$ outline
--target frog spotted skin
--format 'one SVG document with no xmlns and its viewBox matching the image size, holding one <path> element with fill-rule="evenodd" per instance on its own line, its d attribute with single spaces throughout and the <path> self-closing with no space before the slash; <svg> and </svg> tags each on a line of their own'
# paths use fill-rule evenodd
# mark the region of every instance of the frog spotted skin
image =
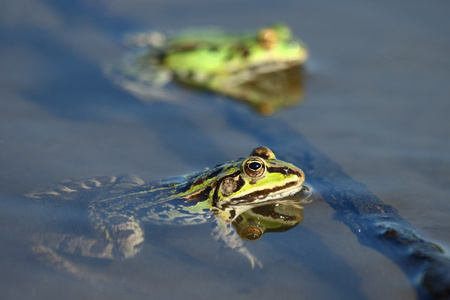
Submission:
<svg viewBox="0 0 450 300">
<path fill-rule="evenodd" d="M 105 67 L 106 74 L 122 87 L 144 101 L 163 100 L 175 102 L 180 101 L 173 90 L 172 93 L 160 88 L 172 79 L 191 87 L 209 90 L 248 102 L 259 112 L 269 114 L 277 107 L 290 105 L 299 101 L 301 97 L 301 84 L 296 73 L 297 79 L 291 80 L 291 72 L 282 72 L 295 67 L 297 73 L 301 73 L 298 67 L 306 61 L 308 54 L 306 47 L 301 41 L 294 39 L 290 29 L 284 25 L 274 25 L 274 26 L 242 34 L 232 34 L 218 30 L 186 32 L 165 41 L 161 35 L 155 33 L 134 35 L 129 43 L 135 46 L 125 58 L 121 64 Z M 274 76 L 267 78 L 263 76 L 274 73 Z M 260 81 L 266 81 L 260 85 L 253 84 Z"/>
<path fill-rule="evenodd" d="M 255 33 L 243 35 L 227 35 L 223 33 L 219 35 L 194 34 L 177 37 L 168 41 L 160 51 L 160 61 L 161 65 L 172 71 L 178 80 L 191 85 L 195 85 L 214 90 L 221 91 L 224 86 L 250 80 L 259 74 L 282 70 L 292 66 L 301 64 L 307 59 L 307 50 L 301 42 L 293 40 L 290 29 L 283 25 L 276 25 L 270 28 L 264 28 Z"/>
<path fill-rule="evenodd" d="M 130 258 L 138 253 L 144 241 L 144 230 L 142 224 L 148 222 L 160 225 L 190 225 L 201 224 L 213 218 L 216 225 L 216 239 L 222 240 L 225 244 L 247 257 L 253 266 L 260 263 L 244 246 L 241 240 L 236 243 L 236 238 L 229 234 L 220 234 L 231 229 L 231 224 L 243 211 L 296 194 L 302 189 L 305 178 L 303 171 L 294 165 L 277 159 L 272 151 L 266 147 L 258 147 L 251 152 L 250 156 L 231 161 L 176 180 L 169 180 L 153 184 L 144 184 L 140 179 L 133 177 L 96 178 L 79 182 L 68 182 L 58 186 L 55 190 L 32 193 L 27 196 L 35 198 L 51 198 L 71 200 L 87 199 L 88 215 L 95 235 L 78 236 L 67 234 L 49 234 L 37 235 L 32 238 L 34 252 L 49 263 L 57 265 L 72 273 L 77 273 L 73 264 L 64 257 L 68 254 L 76 254 L 85 257 L 116 259 Z"/>
</svg>

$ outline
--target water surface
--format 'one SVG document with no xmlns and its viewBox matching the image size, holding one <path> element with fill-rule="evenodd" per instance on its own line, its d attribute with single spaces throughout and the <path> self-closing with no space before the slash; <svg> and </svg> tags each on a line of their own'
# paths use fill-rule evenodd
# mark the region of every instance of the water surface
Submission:
<svg viewBox="0 0 450 300">
<path fill-rule="evenodd" d="M 92 264 L 96 272 L 107 275 L 108 284 L 100 288 L 65 275 L 38 262 L 30 252 L 27 238 L 34 233 L 51 231 L 56 227 L 79 227 L 79 213 L 66 207 L 27 200 L 21 195 L 68 178 L 89 177 L 95 175 L 135 174 L 149 181 L 189 173 L 245 155 L 261 143 L 273 148 L 281 159 L 291 157 L 305 141 L 336 163 L 349 175 L 385 203 L 391 206 L 421 234 L 450 251 L 449 189 L 450 127 L 447 116 L 450 109 L 448 80 L 450 73 L 447 2 L 406 1 L 362 3 L 354 1 L 316 3 L 312 1 L 232 2 L 126 1 L 74 1 L 69 4 L 50 1 L 20 1 L 3 3 L 0 13 L 0 98 L 2 108 L 0 112 L 0 225 L 0 283 L 2 299 L 36 298 L 95 299 L 149 298 L 194 299 L 210 297 L 244 299 L 252 298 L 321 299 L 339 298 L 354 299 L 414 299 L 418 297 L 407 275 L 393 262 L 374 249 L 361 245 L 349 228 L 335 217 L 336 212 L 319 197 L 304 208 L 304 219 L 299 226 L 283 234 L 267 234 L 260 241 L 246 245 L 264 264 L 263 269 L 252 269 L 244 258 L 211 239 L 211 224 L 188 227 L 152 227 L 142 252 L 131 260 Z M 311 59 L 306 65 L 305 84 L 305 103 L 267 118 L 257 115 L 248 107 L 220 96 L 181 89 L 183 105 L 158 102 L 146 105 L 104 77 L 101 66 L 104 61 L 114 61 L 124 53 L 121 40 L 126 33 L 147 30 L 173 31 L 187 27 L 213 25 L 236 30 L 262 27 L 275 21 L 284 21 L 310 47 Z M 285 134 L 276 123 L 299 136 L 289 149 L 277 143 Z M 275 128 L 270 139 L 240 122 Z M 295 161 L 301 167 L 308 162 Z"/>
</svg>

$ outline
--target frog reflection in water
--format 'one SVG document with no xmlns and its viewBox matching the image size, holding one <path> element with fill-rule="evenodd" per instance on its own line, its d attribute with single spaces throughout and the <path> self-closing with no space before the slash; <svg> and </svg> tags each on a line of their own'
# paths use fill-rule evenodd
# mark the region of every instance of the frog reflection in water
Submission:
<svg viewBox="0 0 450 300">
<path fill-rule="evenodd" d="M 70 260 L 70 255 L 80 255 L 84 257 L 112 259 L 130 258 L 136 255 L 144 241 L 143 222 L 150 222 L 160 225 L 195 225 L 214 219 L 213 237 L 246 257 L 253 267 L 257 265 L 262 266 L 259 260 L 249 252 L 230 225 L 232 223 L 240 236 L 247 240 L 255 240 L 261 237 L 265 231 L 284 231 L 298 224 L 302 218 L 301 202 L 306 200 L 310 195 L 309 189 L 303 186 L 305 177 L 303 171 L 292 164 L 276 159 L 275 155 L 268 147 L 257 147 L 249 156 L 225 163 L 178 180 L 170 180 L 155 184 L 145 184 L 139 179 L 131 177 L 115 178 L 97 178 L 80 182 L 68 182 L 54 190 L 38 192 L 27 195 L 36 198 L 55 198 L 69 200 L 88 199 L 88 215 L 95 233 L 91 236 L 52 233 L 35 235 L 32 239 L 33 252 L 42 260 L 72 273 L 77 273 L 76 268 Z M 285 198 L 296 194 L 296 200 L 286 200 Z"/>
<path fill-rule="evenodd" d="M 140 98 L 161 98 L 164 93 L 160 91 L 156 92 L 155 86 L 164 84 L 173 78 L 182 83 L 189 86 L 213 91 L 246 101 L 252 105 L 257 111 L 266 114 L 272 113 L 276 108 L 300 101 L 302 95 L 301 84 L 298 79 L 300 71 L 298 66 L 303 64 L 309 55 L 303 42 L 293 39 L 290 28 L 281 24 L 246 34 L 230 34 L 217 30 L 188 32 L 167 40 L 160 34 L 155 33 L 134 35 L 129 38 L 129 44 L 139 46 L 140 53 L 134 54 L 127 58 L 117 72 L 107 71 L 107 73 L 118 75 L 113 77 L 121 86 L 132 92 Z M 260 91 L 266 85 L 277 90 L 273 93 Z M 296 74 L 281 72 L 295 66 Z M 248 82 L 260 82 L 264 82 L 256 87 Z M 145 82 L 154 88 L 145 89 Z M 269 74 L 273 74 L 272 78 L 264 78 Z M 279 87 L 274 87 L 274 80 Z M 294 74 L 295 78 L 290 78 Z"/>
<path fill-rule="evenodd" d="M 263 204 L 260 206 L 255 206 L 245 211 L 236 217 L 232 222 L 232 224 L 240 237 L 245 240 L 251 241 L 255 241 L 261 238 L 266 232 L 283 232 L 291 229 L 299 224 L 303 218 L 303 212 L 302 203 L 309 202 L 310 190 L 304 186 L 301 192 L 301 199 L 283 199 L 283 201 L 276 201 L 275 203 Z"/>
</svg>

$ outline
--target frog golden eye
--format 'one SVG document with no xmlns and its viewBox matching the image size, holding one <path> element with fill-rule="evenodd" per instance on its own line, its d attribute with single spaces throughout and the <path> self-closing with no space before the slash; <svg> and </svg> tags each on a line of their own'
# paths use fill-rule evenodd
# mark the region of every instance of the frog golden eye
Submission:
<svg viewBox="0 0 450 300">
<path fill-rule="evenodd" d="M 272 150 L 271 151 L 268 147 L 262 146 L 261 146 L 254 149 L 253 150 L 250 155 L 253 156 L 258 156 L 264 159 L 276 159 L 276 157 Z"/>
<path fill-rule="evenodd" d="M 278 41 L 278 36 L 276 31 L 272 29 L 268 28 L 264 29 L 259 30 L 258 38 L 258 42 L 260 46 L 266 49 L 271 49 Z"/>
<path fill-rule="evenodd" d="M 256 226 L 252 226 L 250 225 L 243 229 L 239 232 L 239 236 L 245 240 L 251 241 L 255 241 L 261 238 L 263 235 L 264 234 L 262 230 Z"/>
<path fill-rule="evenodd" d="M 244 165 L 244 170 L 247 175 L 252 178 L 258 178 L 264 175 L 266 168 L 265 169 L 265 164 L 261 159 L 257 158 L 252 158 L 248 160 L 247 160 Z"/>
</svg>

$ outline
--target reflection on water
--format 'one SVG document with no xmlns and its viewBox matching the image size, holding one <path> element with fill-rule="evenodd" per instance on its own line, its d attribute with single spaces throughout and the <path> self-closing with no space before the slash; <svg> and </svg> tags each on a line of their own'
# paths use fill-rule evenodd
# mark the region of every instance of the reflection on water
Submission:
<svg viewBox="0 0 450 300">
<path fill-rule="evenodd" d="M 239 215 L 231 222 L 240 237 L 245 240 L 252 241 L 259 240 L 266 232 L 284 232 L 291 229 L 300 224 L 303 219 L 303 207 L 301 203 L 310 202 L 310 188 L 304 187 L 301 192 L 301 199 L 285 199 L 276 202 L 250 208 Z"/>
<path fill-rule="evenodd" d="M 228 87 L 222 92 L 226 95 L 239 99 L 246 100 L 254 109 L 257 112 L 264 115 L 269 115 L 280 109 L 294 106 L 300 104 L 304 98 L 303 81 L 303 68 L 299 68 L 297 65 L 288 69 L 259 75 L 252 79 L 241 83 L 235 86 Z"/>
<path fill-rule="evenodd" d="M 167 101 L 181 101 L 174 92 L 170 93 L 162 87 L 173 78 L 187 87 L 214 91 L 246 102 L 254 108 L 257 113 L 268 115 L 282 107 L 288 107 L 300 102 L 303 98 L 302 71 L 299 67 L 307 58 L 307 51 L 302 42 L 293 39 L 290 29 L 283 25 L 276 25 L 248 34 L 230 35 L 225 32 L 208 30 L 190 31 L 167 41 L 161 33 L 155 32 L 132 35 L 126 39 L 126 43 L 136 46 L 118 63 L 106 64 L 104 70 L 106 75 L 123 88 L 143 100 L 148 101 L 160 100 Z"/>
<path fill-rule="evenodd" d="M 284 232 L 298 225 L 303 220 L 302 203 L 310 202 L 311 189 L 303 186 L 304 178 L 303 172 L 295 166 L 277 159 L 272 151 L 264 146 L 253 150 L 251 155 L 177 180 L 167 180 L 153 184 L 146 184 L 139 178 L 132 176 L 110 177 L 99 177 L 78 181 L 68 181 L 57 185 L 54 189 L 34 192 L 26 196 L 33 198 L 61 201 L 86 211 L 92 229 L 76 234 L 72 232 L 59 232 L 35 234 L 31 239 L 33 253 L 42 261 L 70 274 L 88 279 L 92 276 L 77 264 L 75 257 L 116 260 L 132 258 L 142 249 L 145 237 L 143 222 L 163 226 L 198 225 L 212 220 L 215 225 L 212 231 L 213 238 L 239 253 L 248 259 L 252 267 L 262 267 L 262 262 L 245 247 L 243 240 L 256 240 L 261 238 L 265 232 Z M 86 226 L 85 217 L 78 221 L 80 227 Z"/>
<path fill-rule="evenodd" d="M 313 201 L 301 225 L 285 234 L 268 234 L 256 243 L 242 241 L 247 249 L 264 263 L 264 269 L 251 269 L 245 258 L 219 246 L 210 236 L 211 222 L 196 226 L 148 226 L 153 230 L 144 232 L 147 243 L 134 258 L 124 261 L 109 260 L 107 275 L 140 289 L 143 298 L 199 299 L 203 298 L 266 299 L 282 296 L 286 299 L 328 299 L 334 297 L 344 299 L 413 299 L 417 296 L 417 280 L 424 257 L 421 246 L 413 253 L 410 245 L 421 241 L 418 231 L 443 249 L 448 251 L 448 163 L 448 85 L 446 79 L 449 74 L 447 21 L 448 3 L 417 1 L 376 1 L 364 6 L 352 1 L 335 2 L 319 5 L 313 1 L 276 3 L 276 8 L 237 1 L 218 3 L 198 1 L 183 4 L 179 1 L 55 1 L 19 0 L 5 2 L 0 11 L 1 39 L 1 145 L 2 179 L 0 240 L 2 273 L 0 285 L 2 299 L 43 299 L 54 298 L 117 299 L 130 298 L 128 289 L 109 289 L 97 294 L 75 280 L 28 258 L 22 243 L 30 233 L 70 234 L 83 237 L 88 231 L 87 204 L 83 201 L 49 205 L 37 201 L 25 206 L 10 195 L 23 193 L 59 180 L 94 174 L 137 174 L 149 180 L 170 176 L 224 161 L 257 144 L 270 145 L 281 150 L 285 158 L 304 167 L 309 182 L 320 192 L 325 201 Z M 209 24 L 238 29 L 254 27 L 273 20 L 285 20 L 311 47 L 312 59 L 306 67 L 309 73 L 306 81 L 309 101 L 299 108 L 286 109 L 270 118 L 260 118 L 237 102 L 217 100 L 208 93 L 193 93 L 179 89 L 184 106 L 161 102 L 146 106 L 104 78 L 100 70 L 101 60 L 116 61 L 122 52 L 119 39 L 126 33 L 151 28 L 163 30 Z M 356 204 L 364 204 L 368 188 L 352 189 L 354 182 L 345 173 L 366 184 L 380 200 L 398 209 L 398 214 L 418 229 L 406 232 L 399 226 L 361 228 Z M 444 259 L 430 263 L 424 285 L 445 287 L 448 269 L 443 268 Z M 251 212 L 242 216 L 250 225 L 247 236 L 255 237 L 268 226 Z M 105 261 L 67 254 L 76 262 L 95 267 L 93 261 Z M 418 67 L 420 72 L 397 72 L 400 58 L 403 71 Z M 333 172 L 333 161 L 338 162 L 346 171 Z M 318 150 L 326 152 L 327 156 L 317 156 Z M 306 140 L 316 147 L 305 147 Z"/>
</svg>

